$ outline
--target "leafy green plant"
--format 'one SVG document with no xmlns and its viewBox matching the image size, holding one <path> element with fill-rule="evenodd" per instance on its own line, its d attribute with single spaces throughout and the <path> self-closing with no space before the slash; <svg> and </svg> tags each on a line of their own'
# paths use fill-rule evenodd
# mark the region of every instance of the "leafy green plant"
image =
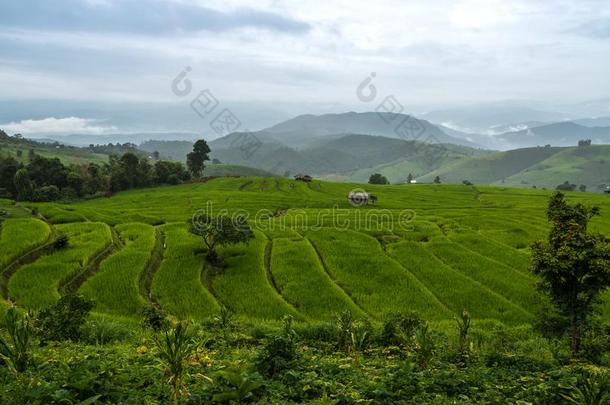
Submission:
<svg viewBox="0 0 610 405">
<path fill-rule="evenodd" d="M 433 357 L 436 349 L 436 345 L 431 332 L 428 325 L 424 324 L 417 329 L 415 333 L 415 342 L 416 346 L 415 350 L 419 366 L 424 369 L 427 368 L 429 363 Z"/>
<path fill-rule="evenodd" d="M 568 401 L 580 405 L 605 405 L 610 404 L 610 373 L 607 372 L 603 373 L 588 373 L 580 377 L 576 386 L 572 388 L 570 393 L 562 396 Z"/>
<path fill-rule="evenodd" d="M 7 312 L 4 319 L 4 326 L 8 335 L 8 341 L 0 336 L 0 355 L 12 370 L 18 373 L 24 372 L 27 368 L 31 361 L 31 345 L 33 337 L 33 329 L 29 315 L 20 315 L 13 306 Z"/>
<path fill-rule="evenodd" d="M 459 318 L 455 318 L 457 324 L 458 332 L 458 350 L 460 354 L 463 358 L 468 355 L 470 350 L 469 345 L 469 332 L 471 325 L 471 318 L 469 313 L 465 309 L 461 314 Z"/>
<path fill-rule="evenodd" d="M 590 325 L 591 317 L 595 310 L 595 305 L 601 295 L 610 285 L 610 250 L 605 236 L 589 231 L 589 222 L 595 217 L 600 215 L 599 207 L 587 207 L 581 203 L 570 205 L 563 194 L 559 192 L 553 195 L 548 203 L 547 217 L 552 226 L 546 241 L 537 241 L 532 246 L 532 272 L 540 278 L 538 287 L 569 321 L 569 331 L 573 358 L 580 354 L 583 331 Z"/>
<path fill-rule="evenodd" d="M 335 321 L 339 334 L 338 346 L 347 352 L 351 343 L 352 336 L 352 332 L 354 328 L 355 320 L 353 315 L 351 311 L 345 310 L 335 316 Z"/>
<path fill-rule="evenodd" d="M 213 400 L 218 402 L 241 403 L 245 402 L 254 397 L 254 393 L 262 387 L 263 383 L 258 374 L 248 374 L 242 365 L 240 366 L 235 366 L 222 370 L 217 373 L 218 379 L 216 381 L 221 380 L 227 384 L 227 388 L 223 391 L 214 395 Z"/>
<path fill-rule="evenodd" d="M 172 328 L 167 329 L 158 336 L 155 337 L 155 342 L 157 349 L 157 355 L 160 361 L 163 365 L 166 378 L 171 390 L 173 400 L 177 402 L 178 398 L 188 394 L 188 390 L 184 383 L 184 379 L 187 372 L 188 363 L 193 357 L 200 344 L 195 330 L 187 322 L 180 322 Z"/>
<path fill-rule="evenodd" d="M 360 358 L 363 351 L 367 348 L 369 341 L 370 329 L 369 325 L 361 321 L 356 321 L 353 326 L 350 333 L 350 339 L 349 352 L 353 358 L 354 364 L 358 369 L 360 366 Z"/>
</svg>

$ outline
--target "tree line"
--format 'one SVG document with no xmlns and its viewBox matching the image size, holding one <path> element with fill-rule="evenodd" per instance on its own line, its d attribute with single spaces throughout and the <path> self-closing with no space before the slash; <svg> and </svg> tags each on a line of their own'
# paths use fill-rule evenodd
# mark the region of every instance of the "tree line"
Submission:
<svg viewBox="0 0 610 405">
<path fill-rule="evenodd" d="M 40 202 L 75 199 L 96 196 L 108 195 L 118 191 L 164 184 L 176 184 L 201 177 L 210 151 L 205 140 L 200 140 L 195 143 L 193 150 L 187 157 L 186 167 L 180 162 L 158 160 L 152 165 L 146 157 L 141 157 L 132 152 L 125 153 L 121 156 L 111 155 L 108 162 L 101 164 L 92 163 L 84 164 L 63 164 L 59 158 L 47 158 L 34 154 L 30 154 L 28 163 L 24 164 L 12 157 L 0 157 L 0 197 L 11 198 L 22 201 L 33 201 Z"/>
</svg>

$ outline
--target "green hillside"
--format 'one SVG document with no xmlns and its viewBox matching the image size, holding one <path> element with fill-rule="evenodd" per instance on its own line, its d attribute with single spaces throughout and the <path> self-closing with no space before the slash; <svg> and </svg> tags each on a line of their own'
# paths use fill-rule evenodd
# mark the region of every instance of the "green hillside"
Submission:
<svg viewBox="0 0 610 405">
<path fill-rule="evenodd" d="M 68 146 L 38 143 L 32 145 L 22 142 L 3 142 L 0 138 L 0 156 L 7 157 L 12 157 L 23 163 L 27 163 L 29 154 L 31 149 L 37 155 L 47 158 L 59 158 L 65 164 L 86 164 L 91 162 L 96 163 L 103 163 L 108 161 L 108 155 L 99 153 L 94 153 L 82 148 L 72 147 Z"/>
<path fill-rule="evenodd" d="M 601 186 L 610 184 L 610 145 L 592 145 L 584 147 L 542 147 L 519 149 L 484 156 L 467 158 L 453 162 L 422 176 L 418 180 L 425 182 L 431 182 L 437 174 L 443 182 L 458 183 L 464 180 L 468 180 L 476 184 L 497 184 L 522 187 L 554 188 L 565 181 L 579 185 L 584 183 L 590 191 L 599 191 Z"/>
<path fill-rule="evenodd" d="M 535 240 L 545 237 L 547 227 L 544 214 L 549 191 L 453 185 L 365 186 L 379 198 L 376 206 L 352 207 L 346 197 L 349 191 L 363 185 L 315 181 L 306 183 L 279 178 L 218 178 L 205 183 L 122 192 L 115 196 L 67 205 L 46 203 L 32 204 L 52 224 L 53 230 L 73 234 L 70 251 L 54 253 L 15 272 L 8 282 L 8 295 L 27 308 L 37 308 L 58 298 L 65 285 L 87 269 L 92 259 L 113 242 L 115 247 L 101 262 L 96 276 L 81 284 L 83 293 L 97 300 L 96 312 L 137 318 L 137 309 L 152 297 L 168 312 L 180 318 L 192 317 L 200 320 L 217 312 L 221 306 L 229 307 L 244 319 L 262 321 L 278 320 L 289 313 L 298 319 L 319 321 L 330 320 L 337 311 L 348 309 L 361 313 L 375 322 L 400 309 L 412 309 L 432 320 L 449 320 L 463 308 L 467 308 L 479 319 L 493 319 L 508 324 L 528 323 L 535 311 L 533 278 L 527 271 L 528 246 Z M 186 222 L 197 209 L 247 213 L 257 238 L 247 246 L 235 246 L 222 251 L 227 267 L 221 275 L 205 275 L 202 241 L 186 232 Z M 610 200 L 604 194 L 570 193 L 569 199 L 601 205 L 603 216 L 594 220 L 594 227 L 606 233 L 610 230 Z M 159 238 L 163 238 L 161 258 L 153 272 L 151 296 L 142 296 L 134 284 L 147 267 L 145 258 L 159 245 Z M 121 291 L 93 287 L 105 279 L 104 285 L 121 285 L 120 279 L 131 280 L 133 287 Z M 44 273 L 44 288 L 31 276 L 47 263 L 55 270 Z M 116 265 L 130 259 L 130 276 L 117 271 Z M 128 243 L 117 243 L 113 234 L 129 239 Z M 12 258 L 20 252 L 19 245 L 9 250 Z M 40 226 L 36 222 L 22 226 Z M 133 250 L 133 257 L 125 254 Z"/>
<path fill-rule="evenodd" d="M 565 181 L 578 185 L 585 184 L 590 191 L 599 191 L 610 184 L 610 145 L 595 145 L 586 147 L 573 147 L 564 149 L 544 160 L 520 172 L 505 179 L 505 184 L 519 186 L 528 185 L 540 187 L 553 187 Z"/>
</svg>

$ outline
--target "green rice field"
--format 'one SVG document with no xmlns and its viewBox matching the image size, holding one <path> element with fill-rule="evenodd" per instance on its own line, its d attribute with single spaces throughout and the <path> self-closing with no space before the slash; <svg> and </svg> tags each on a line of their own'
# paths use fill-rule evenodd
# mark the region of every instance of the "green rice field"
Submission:
<svg viewBox="0 0 610 405">
<path fill-rule="evenodd" d="M 129 191 L 110 197 L 69 204 L 17 204 L 29 208 L 36 207 L 49 224 L 34 218 L 6 219 L 0 229 L 0 269 L 48 241 L 53 231 L 69 235 L 69 248 L 44 255 L 18 268 L 8 281 L 8 298 L 21 307 L 38 309 L 53 303 L 63 292 L 63 287 L 80 274 L 84 279 L 77 292 L 95 300 L 95 312 L 109 316 L 136 318 L 146 305 L 155 304 L 177 318 L 202 320 L 219 313 L 224 306 L 239 316 L 256 322 L 277 321 L 287 314 L 304 321 L 329 321 L 340 311 L 349 310 L 357 316 L 377 323 L 393 313 L 410 309 L 433 321 L 446 322 L 466 308 L 475 317 L 512 325 L 531 322 L 536 311 L 535 278 L 529 272 L 529 246 L 537 239 L 545 238 L 548 228 L 544 211 L 551 191 L 453 185 L 363 185 L 314 181 L 309 184 L 280 178 L 217 178 L 209 182 Z M 225 267 L 220 272 L 205 262 L 206 248 L 201 238 L 188 233 L 187 222 L 197 210 L 246 214 L 255 232 L 251 243 L 219 248 Z M 593 220 L 592 228 L 607 235 L 610 230 L 610 196 L 590 193 L 567 193 L 570 201 L 598 205 L 603 215 Z M 376 205 L 353 207 L 346 198 L 350 190 L 363 188 L 379 197 Z M 151 281 L 147 291 L 142 281 L 147 276 Z M 106 252 L 101 262 L 94 259 Z"/>
</svg>

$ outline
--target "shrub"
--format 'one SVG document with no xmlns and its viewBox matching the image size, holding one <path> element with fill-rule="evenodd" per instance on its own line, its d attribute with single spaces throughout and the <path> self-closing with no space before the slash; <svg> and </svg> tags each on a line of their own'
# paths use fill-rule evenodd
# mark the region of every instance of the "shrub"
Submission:
<svg viewBox="0 0 610 405">
<path fill-rule="evenodd" d="M 145 329 L 147 328 L 151 329 L 156 332 L 159 332 L 168 328 L 169 322 L 164 312 L 160 309 L 153 305 L 149 305 L 143 309 L 142 312 L 143 319 L 142 320 L 142 324 Z"/>
<path fill-rule="evenodd" d="M 271 338 L 263 348 L 257 357 L 256 364 L 257 370 L 263 375 L 267 377 L 273 377 L 284 371 L 292 368 L 296 363 L 299 357 L 296 341 L 296 333 L 292 327 L 292 318 L 287 316 L 284 320 L 284 328 L 280 334 Z"/>
<path fill-rule="evenodd" d="M 66 234 L 60 233 L 56 239 L 53 244 L 55 250 L 59 250 L 64 249 L 69 246 L 69 238 Z"/>
<path fill-rule="evenodd" d="M 414 336 L 415 332 L 424 322 L 416 312 L 405 312 L 407 313 L 390 314 L 383 325 L 379 340 L 381 345 L 385 346 L 406 344 L 411 341 Z"/>
<path fill-rule="evenodd" d="M 93 302 L 77 295 L 70 294 L 61 297 L 57 303 L 49 308 L 43 309 L 39 314 L 35 324 L 38 333 L 42 341 L 65 341 L 63 340 L 77 341 L 81 340 L 84 334 L 83 327 L 94 304 Z"/>
</svg>

